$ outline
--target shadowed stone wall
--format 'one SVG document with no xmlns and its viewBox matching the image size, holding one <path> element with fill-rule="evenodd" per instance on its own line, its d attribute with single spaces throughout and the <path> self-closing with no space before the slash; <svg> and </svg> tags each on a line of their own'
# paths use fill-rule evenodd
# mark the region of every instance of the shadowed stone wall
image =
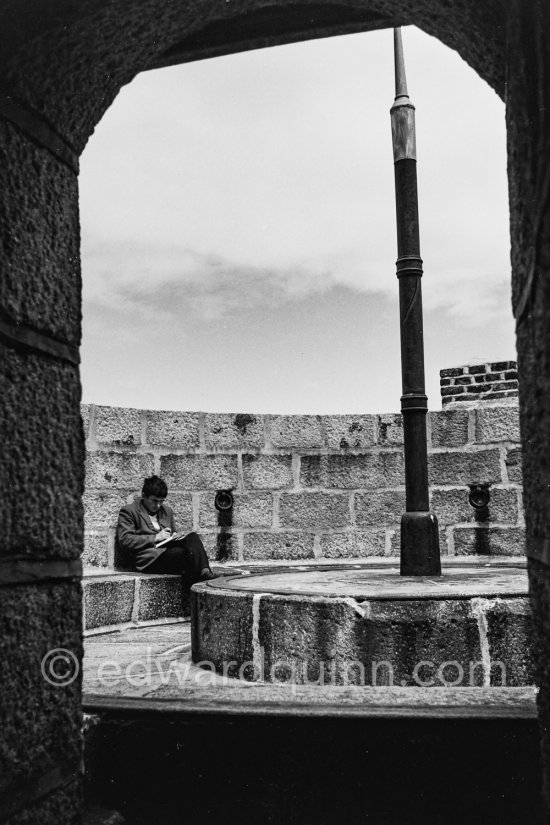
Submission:
<svg viewBox="0 0 550 825">
<path fill-rule="evenodd" d="M 76 176 L 46 150 L 38 147 L 7 122 L 0 120 L 0 267 L 0 382 L 2 387 L 0 466 L 2 501 L 0 512 L 0 653 L 2 672 L 0 683 L 0 822 L 70 822 L 80 803 L 81 719 L 79 677 L 65 685 L 46 680 L 40 667 L 44 657 L 52 648 L 68 649 L 77 661 L 81 655 L 81 590 L 80 583 L 82 543 L 83 437 L 79 407 L 78 347 L 80 340 L 80 293 L 78 196 Z"/>
<path fill-rule="evenodd" d="M 84 501 L 86 530 L 85 565 L 123 568 L 127 559 L 115 558 L 114 537 L 118 509 L 140 493 L 143 477 L 154 472 L 165 478 L 178 526 L 201 533 L 210 557 L 219 561 L 359 557 L 399 554 L 399 524 L 405 506 L 402 416 L 396 415 L 291 416 L 144 411 L 88 405 L 82 407 L 87 429 L 87 469 Z M 517 406 L 471 408 L 429 413 L 430 473 L 432 506 L 440 522 L 442 553 L 450 555 L 523 555 L 525 550 L 521 488 L 521 459 Z M 223 522 L 213 504 L 217 490 L 233 490 L 235 502 L 232 518 Z M 488 484 L 491 497 L 487 511 L 476 511 L 469 503 L 470 484 Z"/>
</svg>

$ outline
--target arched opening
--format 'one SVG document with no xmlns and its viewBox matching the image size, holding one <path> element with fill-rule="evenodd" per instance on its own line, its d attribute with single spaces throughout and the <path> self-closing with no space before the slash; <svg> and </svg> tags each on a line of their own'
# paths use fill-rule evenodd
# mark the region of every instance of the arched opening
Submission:
<svg viewBox="0 0 550 825">
<path fill-rule="evenodd" d="M 396 248 L 393 170 L 388 110 L 393 94 L 392 32 L 380 31 L 250 52 L 144 73 L 123 90 L 99 126 L 81 159 L 80 191 L 83 244 L 84 325 L 82 376 L 85 402 L 126 407 L 215 412 L 238 410 L 253 414 L 393 413 L 399 408 L 400 382 L 397 282 L 392 271 Z M 417 29 L 408 28 L 405 35 L 412 94 L 417 107 L 428 390 L 430 408 L 439 409 L 439 369 L 461 364 L 515 359 L 509 291 L 509 233 L 506 202 L 504 106 L 457 55 Z"/>
</svg>

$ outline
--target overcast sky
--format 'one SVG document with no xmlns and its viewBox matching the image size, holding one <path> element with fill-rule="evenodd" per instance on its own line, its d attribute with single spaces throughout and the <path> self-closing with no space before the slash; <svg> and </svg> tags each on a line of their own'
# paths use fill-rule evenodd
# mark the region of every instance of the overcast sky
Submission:
<svg viewBox="0 0 550 825">
<path fill-rule="evenodd" d="M 139 408 L 270 413 L 349 413 L 398 411 L 401 392 L 393 166 L 389 110 L 394 96 L 392 31 L 386 30 L 244 53 L 141 74 L 122 90 L 87 146 L 80 164 L 84 327 L 82 358 L 83 401 Z M 409 93 L 416 109 L 427 387 L 430 409 L 440 409 L 439 369 L 469 362 L 516 358 L 511 308 L 504 105 L 457 54 L 413 27 L 403 30 Z"/>
</svg>

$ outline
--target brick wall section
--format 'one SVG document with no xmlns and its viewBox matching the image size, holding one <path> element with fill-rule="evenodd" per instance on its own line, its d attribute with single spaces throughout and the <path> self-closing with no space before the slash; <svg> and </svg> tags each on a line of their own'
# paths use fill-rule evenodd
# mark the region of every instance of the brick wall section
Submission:
<svg viewBox="0 0 550 825">
<path fill-rule="evenodd" d="M 440 370 L 440 380 L 442 404 L 446 405 L 452 402 L 469 403 L 518 397 L 518 382 L 517 363 L 513 361 L 497 362 L 462 366 Z"/>
<path fill-rule="evenodd" d="M 212 559 L 259 560 L 381 556 L 399 554 L 399 524 L 405 506 L 402 416 L 398 415 L 324 416 L 269 416 L 147 411 L 87 405 L 82 409 L 87 435 L 87 471 L 84 501 L 86 532 L 85 565 L 115 568 L 114 533 L 119 508 L 139 495 L 144 475 L 155 472 L 167 480 L 170 501 L 179 527 L 200 532 Z M 442 553 L 448 555 L 498 554 L 519 556 L 524 552 L 521 463 L 517 404 L 449 409 L 428 414 L 431 497 L 439 521 Z M 231 525 L 221 525 L 213 501 L 219 489 L 232 489 L 235 501 Z M 487 514 L 478 514 L 468 502 L 469 484 L 489 484 L 491 498 Z"/>
</svg>

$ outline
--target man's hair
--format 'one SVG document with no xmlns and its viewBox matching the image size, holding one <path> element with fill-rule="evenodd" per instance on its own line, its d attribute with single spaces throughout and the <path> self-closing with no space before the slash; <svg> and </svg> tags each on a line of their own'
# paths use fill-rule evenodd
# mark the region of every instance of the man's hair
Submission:
<svg viewBox="0 0 550 825">
<path fill-rule="evenodd" d="M 154 496 L 160 498 L 167 498 L 168 489 L 166 484 L 163 479 L 153 474 L 151 477 L 145 478 L 142 490 L 142 495 L 146 497 Z"/>
</svg>

